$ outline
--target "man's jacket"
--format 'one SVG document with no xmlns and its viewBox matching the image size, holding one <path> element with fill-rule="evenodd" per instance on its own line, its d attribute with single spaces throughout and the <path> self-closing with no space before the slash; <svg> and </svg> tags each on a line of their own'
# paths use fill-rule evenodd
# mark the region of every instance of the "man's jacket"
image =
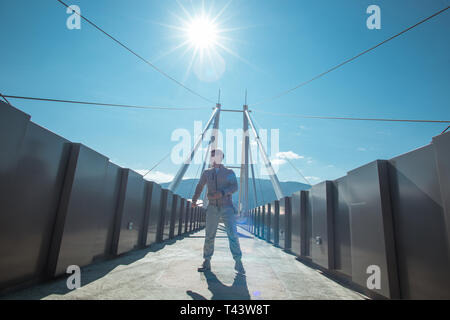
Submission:
<svg viewBox="0 0 450 320">
<path fill-rule="evenodd" d="M 193 202 L 197 201 L 206 183 L 207 186 L 207 196 L 209 201 L 209 205 L 219 206 L 226 207 L 233 207 L 232 198 L 232 194 L 237 191 L 238 187 L 236 176 L 232 170 L 226 168 L 222 165 L 220 165 L 216 174 L 216 168 L 212 167 L 204 171 L 196 188 L 195 193 L 193 197 Z M 223 196 L 219 199 L 210 199 L 210 195 L 214 194 L 216 192 L 222 192 Z"/>
</svg>

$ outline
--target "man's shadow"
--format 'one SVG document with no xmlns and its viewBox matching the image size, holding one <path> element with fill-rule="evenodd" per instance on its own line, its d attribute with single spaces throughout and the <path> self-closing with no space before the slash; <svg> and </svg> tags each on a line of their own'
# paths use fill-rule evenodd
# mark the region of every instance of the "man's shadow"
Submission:
<svg viewBox="0 0 450 320">
<path fill-rule="evenodd" d="M 205 271 L 204 274 L 206 278 L 208 284 L 208 288 L 212 294 L 211 300 L 250 300 L 250 295 L 248 289 L 245 275 L 241 273 L 236 274 L 232 286 L 227 286 L 222 283 L 212 271 Z M 203 296 L 190 290 L 186 292 L 193 300 L 208 300 Z"/>
</svg>

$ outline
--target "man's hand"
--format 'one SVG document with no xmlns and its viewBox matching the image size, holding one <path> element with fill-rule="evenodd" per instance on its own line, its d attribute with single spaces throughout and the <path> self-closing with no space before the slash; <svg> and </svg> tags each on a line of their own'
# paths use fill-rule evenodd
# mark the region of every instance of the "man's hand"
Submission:
<svg viewBox="0 0 450 320">
<path fill-rule="evenodd" d="M 192 201 L 191 207 L 194 208 L 198 206 L 196 202 L 197 201 L 193 202 Z"/>
<path fill-rule="evenodd" d="M 209 194 L 208 197 L 210 200 L 216 200 L 222 198 L 223 195 L 222 192 L 216 192 Z"/>
</svg>

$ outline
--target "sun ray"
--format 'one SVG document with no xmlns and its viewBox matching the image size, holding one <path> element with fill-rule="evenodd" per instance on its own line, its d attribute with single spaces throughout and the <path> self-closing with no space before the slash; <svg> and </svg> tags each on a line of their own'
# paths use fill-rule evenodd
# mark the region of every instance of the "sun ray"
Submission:
<svg viewBox="0 0 450 320">
<path fill-rule="evenodd" d="M 152 60 L 155 62 L 156 62 L 164 58 L 181 48 L 185 46 L 189 46 L 189 41 L 187 40 L 172 48 L 165 52 L 164 52 L 160 55 L 154 59 Z"/>
<path fill-rule="evenodd" d="M 187 10 L 179 1 L 180 0 L 176 0 L 176 1 L 179 6 L 183 11 L 185 13 L 189 20 L 192 20 L 193 18 Z"/>
<path fill-rule="evenodd" d="M 256 71 L 261 72 L 263 71 L 261 70 L 255 66 L 245 59 L 240 56 L 232 50 L 225 46 L 219 43 L 217 43 L 217 47 L 218 46 L 224 50 L 238 59 L 245 63 Z"/>
<path fill-rule="evenodd" d="M 216 16 L 211 19 L 214 24 L 223 14 L 231 3 L 233 1 L 231 0 L 229 1 L 225 5 L 219 12 Z"/>
<path fill-rule="evenodd" d="M 189 75 L 192 68 L 192 66 L 196 58 L 197 54 L 197 49 L 194 48 L 191 59 L 185 73 L 183 81 L 184 82 L 186 81 Z"/>
</svg>

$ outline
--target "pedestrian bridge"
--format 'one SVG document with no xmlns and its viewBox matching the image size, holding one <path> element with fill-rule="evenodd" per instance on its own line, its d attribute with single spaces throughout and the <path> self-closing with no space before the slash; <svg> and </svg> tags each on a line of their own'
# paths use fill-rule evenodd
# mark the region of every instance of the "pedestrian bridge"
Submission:
<svg viewBox="0 0 450 320">
<path fill-rule="evenodd" d="M 265 241 L 257 238 L 243 229 L 238 228 L 246 274 L 236 273 L 233 268 L 234 262 L 229 251 L 228 242 L 224 228 L 221 224 L 218 230 L 211 272 L 201 273 L 197 272 L 197 267 L 201 264 L 204 235 L 204 230 L 197 230 L 162 243 L 153 245 L 149 248 L 132 251 L 112 260 L 96 263 L 83 268 L 81 274 L 81 288 L 74 290 L 68 290 L 65 277 L 13 293 L 5 296 L 4 299 L 153 299 L 157 300 L 172 299 L 190 299 L 197 300 L 224 299 L 228 300 L 267 299 L 281 300 L 304 299 L 364 299 L 364 296 L 328 278 L 319 271 L 296 260 L 294 256 L 276 248 Z"/>
<path fill-rule="evenodd" d="M 102 155 L 81 144 L 71 142 L 30 121 L 30 116 L 8 104 L 0 102 L 0 290 L 4 298 L 61 299 L 364 299 L 364 295 L 373 298 L 430 299 L 450 299 L 450 160 L 450 132 L 434 137 L 429 145 L 389 160 L 378 160 L 351 171 L 344 177 L 331 181 L 326 181 L 251 209 L 238 217 L 245 275 L 235 273 L 227 241 L 222 231 L 216 240 L 217 249 L 212 261 L 212 271 L 204 274 L 196 272 L 202 257 L 205 211 L 202 207 L 192 208 L 188 200 L 126 168 L 121 168 Z M 81 266 L 81 288 L 71 291 L 66 285 L 69 266 Z"/>
</svg>

